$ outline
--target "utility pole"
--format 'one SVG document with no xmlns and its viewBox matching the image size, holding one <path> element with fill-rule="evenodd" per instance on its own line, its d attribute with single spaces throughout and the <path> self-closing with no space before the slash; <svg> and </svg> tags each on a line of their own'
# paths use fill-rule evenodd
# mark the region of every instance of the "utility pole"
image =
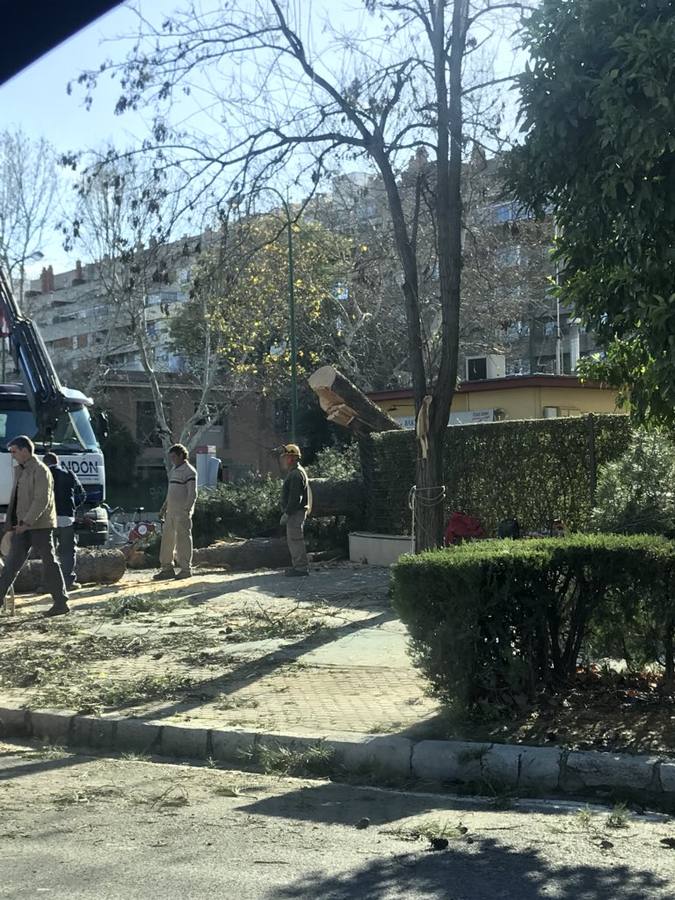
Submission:
<svg viewBox="0 0 675 900">
<path fill-rule="evenodd" d="M 279 198 L 284 212 L 286 224 L 288 245 L 288 288 L 291 376 L 291 440 L 296 443 L 297 437 L 297 413 L 298 409 L 297 388 L 297 352 L 294 285 L 294 253 L 292 231 L 292 220 L 289 201 L 287 197 L 274 187 L 266 186 L 265 190 L 272 192 Z"/>
</svg>

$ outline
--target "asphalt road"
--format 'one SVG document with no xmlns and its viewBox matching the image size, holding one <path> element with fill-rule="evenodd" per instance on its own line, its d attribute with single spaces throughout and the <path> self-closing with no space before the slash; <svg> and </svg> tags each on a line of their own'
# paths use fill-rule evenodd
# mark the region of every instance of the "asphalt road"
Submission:
<svg viewBox="0 0 675 900">
<path fill-rule="evenodd" d="M 675 850 L 661 842 L 675 837 L 675 822 L 665 817 L 618 817 L 619 828 L 608 827 L 608 810 L 520 805 L 501 811 L 474 802 L 440 795 L 402 792 L 129 759 L 92 758 L 5 742 L 0 745 L 0 897 L 16 900 L 133 900 L 161 898 L 184 900 L 281 900 L 296 898 L 387 900 L 391 898 L 461 900 L 534 900 L 541 897 L 580 900 L 656 900 L 675 897 Z M 415 837 L 420 830 L 448 838 L 447 849 L 433 851 L 428 837 Z"/>
</svg>

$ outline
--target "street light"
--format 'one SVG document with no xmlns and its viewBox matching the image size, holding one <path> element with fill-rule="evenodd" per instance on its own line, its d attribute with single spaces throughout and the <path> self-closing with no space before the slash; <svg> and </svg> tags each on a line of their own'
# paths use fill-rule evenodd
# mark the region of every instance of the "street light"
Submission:
<svg viewBox="0 0 675 900">
<path fill-rule="evenodd" d="M 15 261 L 10 270 L 9 276 L 11 281 L 11 271 L 17 264 L 20 268 L 19 285 L 19 305 L 23 304 L 24 294 L 25 270 L 25 262 L 34 261 L 38 261 L 44 259 L 43 251 L 37 250 L 31 253 L 26 255 Z"/>
<path fill-rule="evenodd" d="M 274 193 L 279 199 L 285 214 L 288 239 L 288 289 L 289 311 L 289 322 L 291 353 L 291 440 L 296 443 L 297 408 L 298 404 L 297 397 L 297 353 L 295 319 L 294 274 L 294 264 L 292 230 L 292 222 L 290 208 L 288 201 L 278 189 L 267 185 L 264 190 Z"/>
</svg>

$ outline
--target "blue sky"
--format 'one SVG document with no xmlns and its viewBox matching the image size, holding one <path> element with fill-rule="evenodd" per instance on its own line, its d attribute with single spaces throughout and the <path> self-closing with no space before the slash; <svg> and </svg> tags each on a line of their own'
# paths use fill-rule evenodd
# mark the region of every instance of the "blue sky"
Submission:
<svg viewBox="0 0 675 900">
<path fill-rule="evenodd" d="M 115 117 L 113 110 L 118 94 L 115 84 L 104 76 L 94 94 L 94 102 L 90 111 L 84 108 L 82 89 L 75 85 L 71 96 L 67 94 L 66 85 L 85 69 L 95 69 L 107 56 L 122 60 L 130 47 L 137 20 L 135 13 L 124 3 L 58 47 L 0 88 L 0 117 L 3 127 L 19 127 L 31 137 L 45 136 L 59 151 L 97 149 L 113 141 L 119 148 L 140 142 L 146 136 L 151 115 L 134 112 Z M 292 0 L 291 7 L 300 3 L 307 29 L 304 37 L 307 42 L 321 41 L 323 15 L 328 12 L 334 24 L 345 29 L 359 28 L 361 35 L 379 27 L 378 20 L 364 14 L 362 0 Z M 180 0 L 140 0 L 140 7 L 144 15 L 158 22 L 180 4 Z M 57 236 L 43 248 L 46 256 L 45 263 L 51 262 L 57 270 L 71 267 L 74 261 L 63 253 Z M 215 122 L 202 115 L 193 117 L 191 124 L 198 125 L 206 139 Z M 513 54 L 501 51 L 497 60 L 501 75 L 513 65 Z M 200 0 L 202 8 L 220 4 L 219 0 Z M 216 122 L 216 127 L 223 128 L 222 123 Z"/>
<path fill-rule="evenodd" d="M 115 117 L 112 113 L 116 92 L 106 79 L 99 88 L 96 102 L 89 112 L 83 107 L 83 91 L 75 89 L 70 97 L 66 91 L 67 83 L 84 69 L 97 67 L 107 56 L 122 57 L 126 43 L 114 40 L 118 35 L 131 33 L 136 18 L 126 4 L 122 4 L 44 56 L 0 88 L 0 116 L 4 127 L 21 127 L 29 136 L 46 136 L 59 151 L 85 146 L 95 146 L 127 134 L 131 141 L 143 134 L 143 121 L 141 116 Z M 174 4 L 160 0 L 154 0 L 153 8 L 170 10 Z"/>
</svg>

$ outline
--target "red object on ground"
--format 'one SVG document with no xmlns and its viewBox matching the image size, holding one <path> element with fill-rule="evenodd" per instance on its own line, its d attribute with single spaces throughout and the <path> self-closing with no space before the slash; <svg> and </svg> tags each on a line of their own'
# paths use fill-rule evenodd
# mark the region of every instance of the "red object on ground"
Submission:
<svg viewBox="0 0 675 900">
<path fill-rule="evenodd" d="M 445 546 L 456 545 L 464 540 L 485 538 L 486 534 L 478 518 L 466 514 L 461 512 L 454 512 L 451 515 L 445 530 L 444 541 Z"/>
</svg>

